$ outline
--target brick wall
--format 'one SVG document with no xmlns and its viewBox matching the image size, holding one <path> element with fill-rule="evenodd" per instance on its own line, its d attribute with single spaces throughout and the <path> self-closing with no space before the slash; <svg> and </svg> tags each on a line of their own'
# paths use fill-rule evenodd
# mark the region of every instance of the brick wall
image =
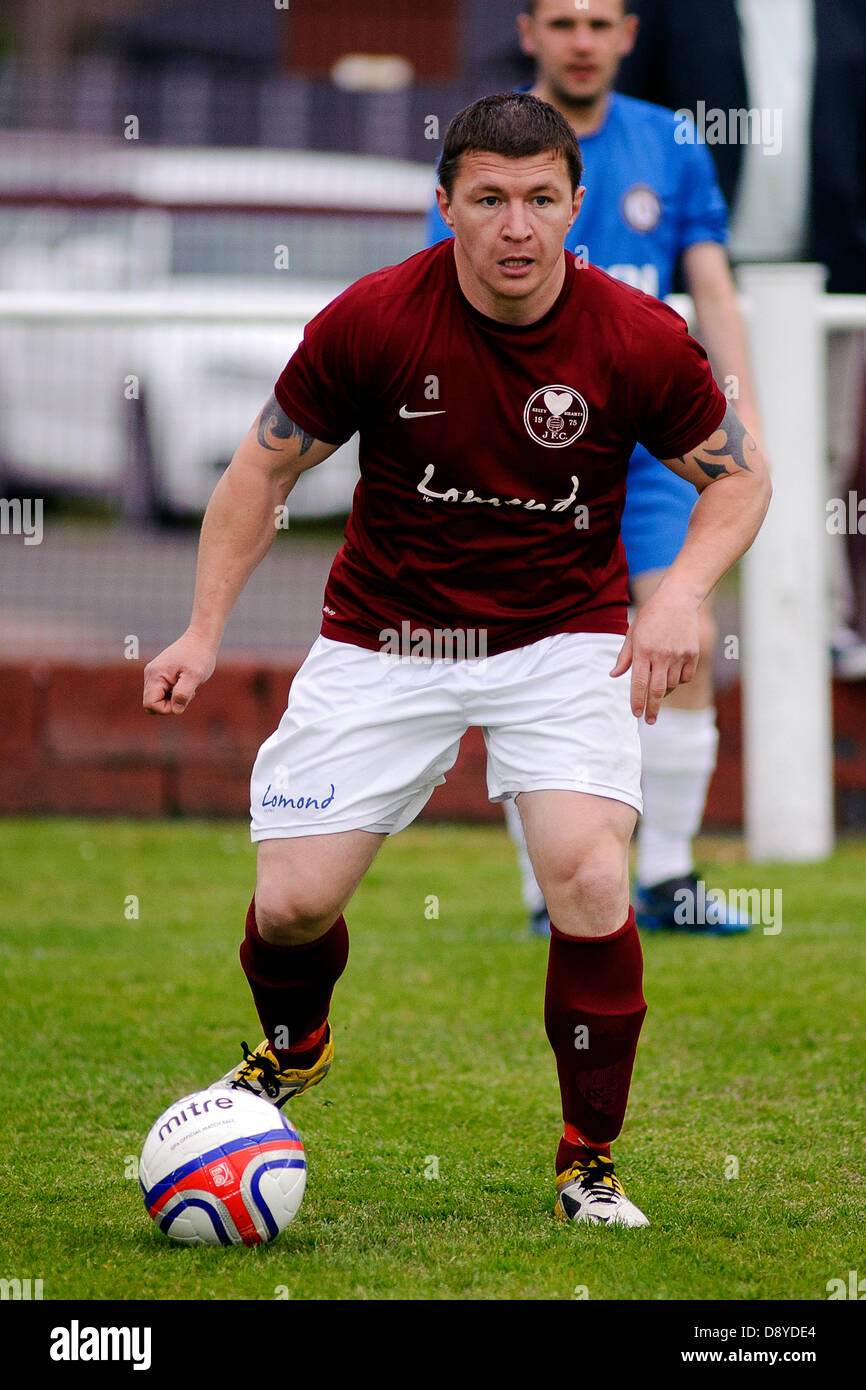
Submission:
<svg viewBox="0 0 866 1390">
<path fill-rule="evenodd" d="M 45 813 L 148 816 L 247 816 L 249 774 L 258 745 L 276 726 L 282 714 L 290 681 L 304 654 L 279 669 L 250 660 L 223 664 L 181 717 L 154 718 L 141 709 L 142 665 L 133 662 L 98 666 L 34 662 L 2 665 L 3 717 L 0 721 L 0 814 Z M 835 686 L 837 808 L 841 825 L 866 821 L 866 682 Z M 487 802 L 484 746 L 481 731 L 474 728 L 465 736 L 457 764 L 424 813 L 427 818 L 499 822 L 502 809 Z M 739 690 L 734 685 L 719 695 L 720 757 L 708 800 L 706 826 L 737 829 L 743 816 Z"/>
</svg>

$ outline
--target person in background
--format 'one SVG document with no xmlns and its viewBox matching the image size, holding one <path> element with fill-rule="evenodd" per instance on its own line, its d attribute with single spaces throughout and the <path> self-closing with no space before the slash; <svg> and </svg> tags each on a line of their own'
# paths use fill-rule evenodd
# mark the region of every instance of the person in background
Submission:
<svg viewBox="0 0 866 1390">
<path fill-rule="evenodd" d="M 734 262 L 815 261 L 827 266 L 829 293 L 866 294 L 866 4 L 861 0 L 715 0 L 712 6 L 694 4 L 692 0 L 633 0 L 640 25 L 634 45 L 622 66 L 617 87 L 626 94 L 696 114 L 701 101 L 704 113 L 749 110 L 775 116 L 779 127 L 771 155 L 757 138 L 746 142 L 713 133 L 706 146 L 715 162 L 721 186 L 732 210 L 730 248 Z M 832 331 L 828 336 L 828 451 L 830 496 L 845 497 L 853 483 L 862 428 L 862 408 L 866 370 L 866 334 Z M 858 626 L 846 536 L 831 538 L 831 626 L 835 673 L 842 679 L 866 678 L 866 642 Z"/>
<path fill-rule="evenodd" d="M 584 209 L 565 242 L 579 263 L 593 262 L 621 281 L 661 299 L 670 293 L 678 265 L 694 302 L 699 337 L 749 433 L 760 438 L 744 331 L 726 252 L 726 209 L 708 152 L 702 145 L 677 143 L 674 112 L 613 91 L 619 67 L 638 37 L 639 21 L 628 0 L 592 0 L 578 10 L 572 0 L 534 0 L 518 18 L 520 44 L 538 65 L 532 94 L 550 103 L 566 117 L 579 139 L 586 166 Z M 749 929 L 749 919 L 731 909 L 713 924 L 680 927 L 677 910 L 683 891 L 698 891 L 691 841 L 699 830 L 718 745 L 712 678 L 712 657 L 716 634 L 709 600 L 701 608 L 701 657 L 695 679 L 666 698 L 655 725 L 641 724 L 643 814 L 637 837 L 635 912 L 640 926 L 725 935 Z M 697 494 L 639 445 L 630 462 L 622 527 L 633 600 L 640 609 L 654 592 L 681 549 Z M 517 847 L 531 930 L 541 936 L 549 932 L 547 908 L 530 866 L 516 803 L 506 802 L 506 820 Z M 428 245 L 450 234 L 434 204 L 427 221 Z"/>
</svg>

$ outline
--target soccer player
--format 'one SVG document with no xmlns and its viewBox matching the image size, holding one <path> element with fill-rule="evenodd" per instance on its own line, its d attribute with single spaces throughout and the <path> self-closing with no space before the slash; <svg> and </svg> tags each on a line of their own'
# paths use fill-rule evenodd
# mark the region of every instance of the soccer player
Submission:
<svg viewBox="0 0 866 1390">
<path fill-rule="evenodd" d="M 719 379 L 737 383 L 737 411 L 754 436 L 757 426 L 746 341 L 725 249 L 726 211 L 708 149 L 695 143 L 677 143 L 674 112 L 612 92 L 619 65 L 634 44 L 639 23 L 626 0 L 589 0 L 578 9 L 571 0 L 528 0 L 527 13 L 518 17 L 522 47 L 538 64 L 532 93 L 554 105 L 573 126 L 586 162 L 587 205 L 566 239 L 566 249 L 660 299 L 670 293 L 678 261 L 695 306 L 700 339 L 707 348 Z M 654 725 L 641 724 L 643 814 L 637 836 L 635 910 L 640 926 L 677 929 L 676 909 L 684 889 L 694 897 L 698 887 L 691 844 L 699 829 L 718 748 L 712 665 L 716 633 L 709 599 L 700 613 L 701 656 L 694 681 L 670 695 Z M 640 606 L 652 594 L 683 543 L 696 493 L 690 483 L 668 471 L 639 444 L 630 462 L 622 527 L 633 601 Z M 515 802 L 506 802 L 506 820 L 517 847 L 531 931 L 548 935 L 548 911 L 530 864 Z M 685 928 L 706 935 L 732 934 L 749 928 L 748 916 L 731 909 L 715 923 Z M 434 204 L 428 219 L 428 245 L 451 234 Z"/>
<path fill-rule="evenodd" d="M 473 724 L 486 732 L 490 798 L 519 797 L 528 850 L 553 918 L 543 1014 L 560 1081 L 564 1127 L 555 1158 L 557 1212 L 563 1220 L 648 1225 L 616 1177 L 609 1147 L 622 1128 L 644 1004 L 640 940 L 629 905 L 628 846 L 640 806 L 638 718 L 654 723 L 665 694 L 693 677 L 699 650 L 699 610 L 711 588 L 753 541 L 771 492 L 760 452 L 713 381 L 706 355 L 672 309 L 564 253 L 564 239 L 583 203 L 581 154 L 573 129 L 553 107 L 528 94 L 498 94 L 472 104 L 448 126 L 440 166 L 440 208 L 455 238 L 359 280 L 313 319 L 269 400 L 215 489 L 203 522 L 192 616 L 187 632 L 146 667 L 144 705 L 155 714 L 180 713 L 213 670 L 223 628 L 236 597 L 274 539 L 274 518 L 297 479 L 359 430 L 361 475 L 347 529 L 326 586 L 321 634 L 295 678 L 281 724 L 260 748 L 251 782 L 252 838 L 258 843 L 257 876 L 240 956 L 266 1038 L 217 1084 L 252 1090 L 279 1105 L 324 1078 L 333 1058 L 329 1005 L 349 952 L 344 910 L 384 840 L 412 822 L 455 760 L 462 734 Z M 628 627 L 626 567 L 619 533 L 628 460 L 638 438 L 700 492 L 685 542 L 658 588 Z M 474 656 L 435 655 L 457 635 Z"/>
</svg>

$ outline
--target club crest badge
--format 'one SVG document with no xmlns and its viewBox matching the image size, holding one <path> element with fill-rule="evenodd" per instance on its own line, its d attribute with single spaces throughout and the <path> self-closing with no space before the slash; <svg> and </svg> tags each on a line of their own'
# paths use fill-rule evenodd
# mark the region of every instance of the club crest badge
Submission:
<svg viewBox="0 0 866 1390">
<path fill-rule="evenodd" d="M 558 384 L 541 388 L 532 394 L 526 404 L 524 412 L 524 421 L 528 432 L 535 441 L 550 448 L 563 448 L 577 440 L 584 432 L 588 418 L 588 407 L 582 396 L 572 388 Z"/>
<path fill-rule="evenodd" d="M 662 203 L 656 191 L 645 184 L 634 184 L 625 194 L 622 200 L 621 211 L 623 219 L 631 229 L 644 234 L 653 231 L 659 225 L 662 215 Z"/>
</svg>

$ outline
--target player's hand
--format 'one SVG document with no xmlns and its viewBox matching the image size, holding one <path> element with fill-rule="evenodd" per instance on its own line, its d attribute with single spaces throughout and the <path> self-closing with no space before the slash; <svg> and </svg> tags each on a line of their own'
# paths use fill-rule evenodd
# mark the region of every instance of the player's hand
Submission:
<svg viewBox="0 0 866 1390">
<path fill-rule="evenodd" d="M 631 710 L 638 719 L 643 715 L 647 724 L 655 724 L 663 698 L 679 685 L 691 681 L 697 668 L 700 648 L 699 641 L 698 605 L 693 598 L 669 587 L 663 593 L 660 587 L 641 608 L 630 628 L 611 674 L 614 678 L 631 669 Z"/>
<path fill-rule="evenodd" d="M 147 712 L 160 715 L 183 712 L 193 697 L 198 687 L 212 675 L 216 662 L 216 649 L 208 642 L 188 632 L 157 656 L 145 667 L 143 705 Z"/>
</svg>

